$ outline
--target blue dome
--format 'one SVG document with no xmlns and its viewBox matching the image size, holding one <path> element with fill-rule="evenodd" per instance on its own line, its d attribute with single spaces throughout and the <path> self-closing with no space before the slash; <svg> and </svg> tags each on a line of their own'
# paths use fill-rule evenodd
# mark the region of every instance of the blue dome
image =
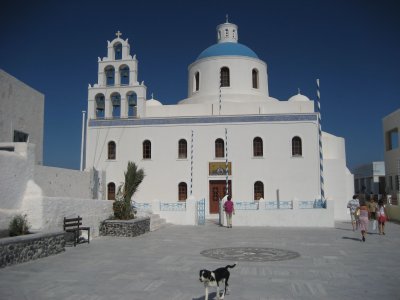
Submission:
<svg viewBox="0 0 400 300">
<path fill-rule="evenodd" d="M 197 58 L 197 60 L 199 60 L 207 57 L 220 56 L 245 56 L 259 59 L 258 58 L 257 54 L 252 50 L 243 44 L 231 42 L 224 42 L 226 43 L 221 43 L 215 44 L 209 47 L 202 52 L 201 53 Z"/>
</svg>

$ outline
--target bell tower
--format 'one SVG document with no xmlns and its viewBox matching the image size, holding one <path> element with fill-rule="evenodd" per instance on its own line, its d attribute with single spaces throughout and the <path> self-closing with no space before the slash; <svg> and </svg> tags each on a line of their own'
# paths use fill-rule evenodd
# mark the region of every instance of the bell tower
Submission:
<svg viewBox="0 0 400 300">
<path fill-rule="evenodd" d="M 143 81 L 138 83 L 138 62 L 135 54 L 132 58 L 130 54 L 130 45 L 127 40 L 121 39 L 122 33 L 117 30 L 116 38 L 111 41 L 107 41 L 107 56 L 102 58 L 98 57 L 98 78 L 96 83 L 88 86 L 88 119 L 109 119 L 132 118 L 139 118 L 145 116 L 146 87 Z"/>
<path fill-rule="evenodd" d="M 217 26 L 217 43 L 225 43 L 227 42 L 238 43 L 238 26 L 235 24 L 229 23 L 228 18 L 228 14 L 226 17 L 226 22 Z"/>
</svg>

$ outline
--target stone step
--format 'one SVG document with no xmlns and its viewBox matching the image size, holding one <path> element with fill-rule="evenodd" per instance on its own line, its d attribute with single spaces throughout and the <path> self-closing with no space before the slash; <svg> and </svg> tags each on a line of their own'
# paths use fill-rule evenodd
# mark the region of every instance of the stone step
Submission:
<svg viewBox="0 0 400 300">
<path fill-rule="evenodd" d="M 166 226 L 167 224 L 165 219 L 159 218 L 161 217 L 157 214 L 150 214 L 150 231 L 154 231 Z"/>
</svg>

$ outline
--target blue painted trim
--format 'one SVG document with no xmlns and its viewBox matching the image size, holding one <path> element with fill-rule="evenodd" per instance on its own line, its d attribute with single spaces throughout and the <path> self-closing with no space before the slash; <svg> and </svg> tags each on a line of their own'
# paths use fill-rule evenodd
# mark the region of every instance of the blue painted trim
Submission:
<svg viewBox="0 0 400 300">
<path fill-rule="evenodd" d="M 224 116 L 191 117 L 169 118 L 148 118 L 138 119 L 134 118 L 120 119 L 90 119 L 88 125 L 89 127 L 106 126 L 130 126 L 171 125 L 194 124 L 211 124 L 240 123 L 263 122 L 287 122 L 308 121 L 317 122 L 317 114 L 293 114 L 291 115 L 268 115 Z"/>
</svg>

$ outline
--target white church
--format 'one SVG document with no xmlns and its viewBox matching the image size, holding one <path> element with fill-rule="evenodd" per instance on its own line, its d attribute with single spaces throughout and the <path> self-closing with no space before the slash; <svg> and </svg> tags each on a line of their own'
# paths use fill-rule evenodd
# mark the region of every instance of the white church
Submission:
<svg viewBox="0 0 400 300">
<path fill-rule="evenodd" d="M 115 40 L 108 42 L 106 57 L 98 59 L 98 82 L 88 87 L 88 105 L 84 153 L 84 169 L 98 171 L 98 199 L 114 199 L 118 187 L 123 181 L 128 161 L 132 161 L 145 171 L 146 176 L 134 198 L 137 203 L 150 203 L 155 207 L 162 203 L 188 203 L 194 199 L 205 199 L 205 214 L 209 217 L 218 212 L 218 202 L 228 191 L 238 208 L 257 203 L 257 210 L 264 210 L 250 219 L 270 218 L 291 220 L 299 213 L 294 210 L 307 202 L 312 203 L 320 199 L 327 200 L 327 208 L 318 210 L 314 216 L 305 215 L 300 218 L 311 219 L 328 219 L 328 227 L 336 219 L 348 219 L 346 204 L 354 193 L 353 176 L 346 166 L 345 139 L 320 131 L 319 113 L 315 110 L 316 102 L 299 93 L 286 100 L 279 100 L 269 95 L 267 64 L 254 51 L 239 42 L 238 26 L 227 21 L 217 27 L 217 43 L 205 49 L 188 68 L 188 97 L 179 101 L 174 105 L 163 105 L 161 101 L 147 98 L 146 85 L 138 80 L 138 63 L 136 55 L 132 56 L 128 39 L 123 40 L 119 31 Z M 282 212 L 268 210 L 269 203 L 284 203 L 291 202 L 292 215 L 278 215 Z M 303 225 L 300 221 L 291 225 Z"/>
</svg>

